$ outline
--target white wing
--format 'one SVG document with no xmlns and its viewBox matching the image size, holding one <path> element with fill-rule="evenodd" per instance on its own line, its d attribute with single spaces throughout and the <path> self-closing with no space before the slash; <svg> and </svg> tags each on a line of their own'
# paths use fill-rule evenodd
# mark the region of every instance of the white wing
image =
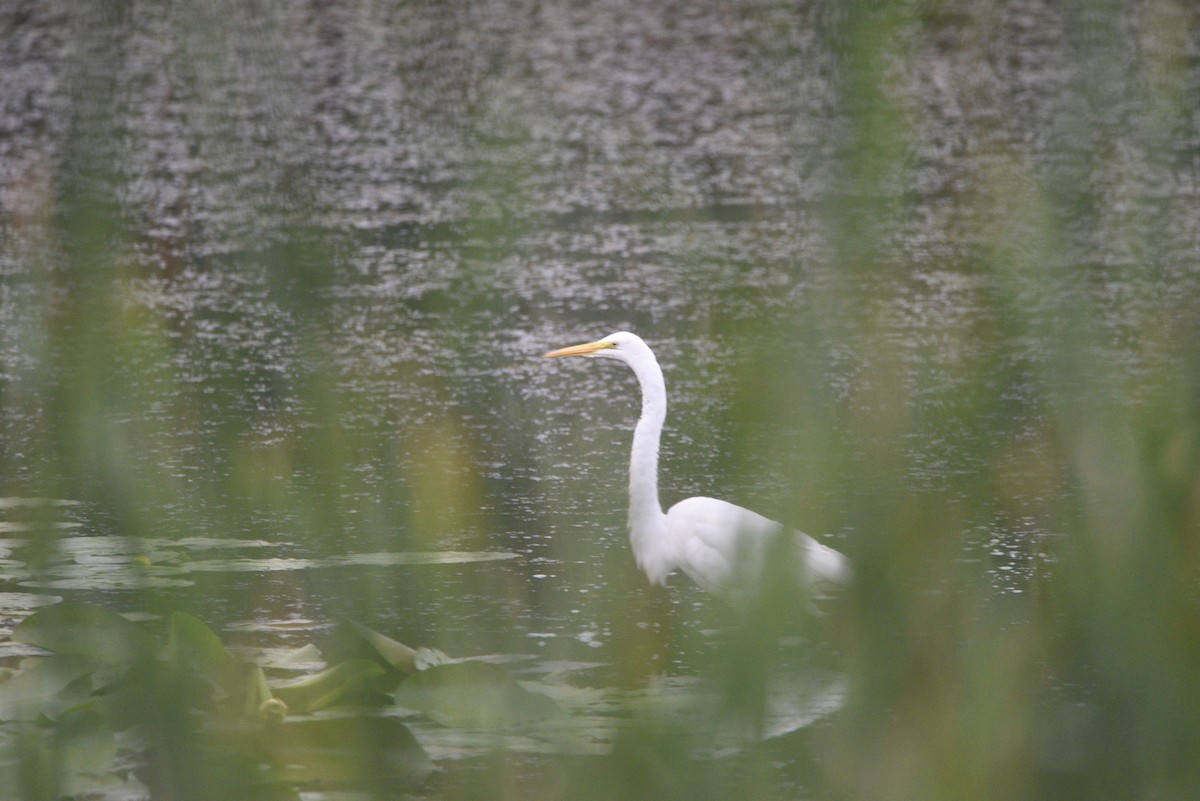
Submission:
<svg viewBox="0 0 1200 801">
<path fill-rule="evenodd" d="M 693 497 L 677 503 L 667 513 L 668 536 L 674 547 L 679 567 L 705 589 L 711 591 L 727 590 L 740 579 L 750 579 L 762 573 L 768 547 L 784 528 L 781 524 L 749 510 L 721 500 L 705 497 Z M 807 581 L 844 582 L 848 577 L 848 567 L 842 554 L 799 532 L 792 531 L 797 547 L 797 571 Z"/>
</svg>

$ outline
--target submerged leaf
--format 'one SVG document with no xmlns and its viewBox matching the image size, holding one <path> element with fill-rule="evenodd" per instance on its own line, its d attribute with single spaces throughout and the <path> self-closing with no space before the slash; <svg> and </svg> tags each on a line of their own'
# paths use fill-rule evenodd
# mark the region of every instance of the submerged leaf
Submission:
<svg viewBox="0 0 1200 801">
<path fill-rule="evenodd" d="M 72 654 L 92 657 L 106 664 L 127 663 L 154 654 L 156 642 L 135 624 L 107 608 L 88 604 L 62 603 L 43 608 L 13 628 L 12 640 L 34 645 L 61 654 Z"/>
<path fill-rule="evenodd" d="M 394 695 L 396 703 L 403 707 L 421 712 L 444 726 L 489 728 L 513 726 L 544 720 L 561 714 L 560 708 L 546 695 L 524 689 L 499 665 L 473 661 L 440 665 L 415 673 L 403 682 Z"/>
</svg>

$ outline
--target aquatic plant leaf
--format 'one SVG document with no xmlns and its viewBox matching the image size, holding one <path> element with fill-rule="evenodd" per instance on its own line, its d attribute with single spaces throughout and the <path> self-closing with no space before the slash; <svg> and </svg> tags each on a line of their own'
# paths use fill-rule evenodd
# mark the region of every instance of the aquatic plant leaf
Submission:
<svg viewBox="0 0 1200 801">
<path fill-rule="evenodd" d="M 61 602 L 62 596 L 43 595 L 19 592 L 0 592 L 0 618 Z"/>
<path fill-rule="evenodd" d="M 199 536 L 193 536 L 177 539 L 153 539 L 146 541 L 162 547 L 177 547 L 191 550 L 233 549 L 252 548 L 268 548 L 285 546 L 289 543 L 273 542 L 261 540 L 227 539 Z"/>
<path fill-rule="evenodd" d="M 0 798 L 56 798 L 77 797 L 85 794 L 90 798 L 133 798 L 146 796 L 110 795 L 100 789 L 118 783 L 111 771 L 117 752 L 116 740 L 101 716 L 91 712 L 63 716 L 55 725 L 37 724 L 22 724 L 5 728 L 3 732 L 10 737 L 0 737 Z"/>
<path fill-rule="evenodd" d="M 236 678 L 237 664 L 219 639 L 205 623 L 191 615 L 176 611 L 171 614 L 168 626 L 167 657 L 169 662 L 179 668 L 194 671 L 225 687 L 230 687 Z"/>
<path fill-rule="evenodd" d="M 293 635 L 303 632 L 319 631 L 327 627 L 323 622 L 297 616 L 290 616 L 283 618 L 262 618 L 230 623 L 224 628 L 228 631 L 235 632 L 261 634 L 284 634 Z"/>
<path fill-rule="evenodd" d="M 349 554 L 326 558 L 302 558 L 282 557 L 250 558 L 224 558 L 201 560 L 185 563 L 186 569 L 191 572 L 269 572 L 357 566 L 387 567 L 405 565 L 427 565 L 456 564 L 513 559 L 520 557 L 517 553 L 494 551 L 464 552 L 460 551 L 430 552 L 389 552 Z"/>
<path fill-rule="evenodd" d="M 352 699 L 361 703 L 374 699 L 378 702 L 385 702 L 386 696 L 381 699 L 379 690 L 371 684 L 371 680 L 385 675 L 385 668 L 373 661 L 362 659 L 357 659 L 344 662 L 319 673 L 272 689 L 273 695 L 287 704 L 288 709 L 295 714 L 308 714 Z"/>
<path fill-rule="evenodd" d="M 276 722 L 285 718 L 289 711 L 287 704 L 274 696 L 261 666 L 257 665 L 248 665 L 245 686 L 245 701 L 242 714 L 247 718 L 270 722 Z"/>
<path fill-rule="evenodd" d="M 88 591 L 151 590 L 189 587 L 194 585 L 194 581 L 164 578 L 153 576 L 125 575 L 116 574 L 97 578 L 71 578 L 21 581 L 18 585 L 41 590 Z"/>
<path fill-rule="evenodd" d="M 60 530 L 66 530 L 80 528 L 82 523 L 57 521 L 52 522 L 30 521 L 0 521 L 0 533 L 20 533 L 43 532 L 51 529 Z"/>
<path fill-rule="evenodd" d="M 346 619 L 341 621 L 335 634 L 334 651 L 340 659 L 360 658 L 376 661 L 388 668 L 407 675 L 415 671 L 451 661 L 447 655 L 439 650 L 426 647 L 413 648 L 354 621 Z"/>
<path fill-rule="evenodd" d="M 62 603 L 42 608 L 13 628 L 12 640 L 38 646 L 59 654 L 72 654 L 92 657 L 106 664 L 127 663 L 155 653 L 156 642 L 135 624 L 107 608 L 90 604 Z"/>
<path fill-rule="evenodd" d="M 434 768 L 433 764 L 420 744 L 403 722 L 394 717 L 356 716 L 289 721 L 272 728 L 265 745 L 269 758 L 283 777 L 294 782 L 311 781 L 353 783 L 367 782 L 378 790 L 387 790 L 380 795 L 393 796 L 398 788 L 424 780 Z"/>
<path fill-rule="evenodd" d="M 415 658 L 415 666 L 417 670 L 425 670 L 434 666 L 448 663 L 452 661 L 448 655 L 438 649 L 423 646 L 416 649 Z"/>
<path fill-rule="evenodd" d="M 231 647 L 230 652 L 242 661 L 251 662 L 262 667 L 277 670 L 312 672 L 318 671 L 327 667 L 324 655 L 316 645 L 309 643 L 298 648 L 278 647 L 251 647 L 239 646 Z"/>
<path fill-rule="evenodd" d="M 274 558 L 233 558 L 196 561 L 186 563 L 186 570 L 190 572 L 272 572 L 302 570 L 325 566 L 319 560 L 296 558 L 276 557 Z"/>
<path fill-rule="evenodd" d="M 57 721 L 52 738 L 52 742 L 60 773 L 60 783 L 65 795 L 76 795 L 94 789 L 98 779 L 109 772 L 117 753 L 116 740 L 103 715 L 89 709 L 84 708 L 64 715 Z"/>
<path fill-rule="evenodd" d="M 416 650 L 398 641 L 351 620 L 345 619 L 340 622 L 334 638 L 333 652 L 337 654 L 337 659 L 365 659 L 374 661 L 389 669 L 394 669 L 406 675 L 416 670 Z"/>
<path fill-rule="evenodd" d="M 42 657 L 33 666 L 17 673 L 0 685 L 0 721 L 32 720 L 45 715 L 54 707 L 64 708 L 83 701 L 90 688 L 85 690 L 76 682 L 94 672 L 98 663 L 93 659 L 76 655 Z M 71 686 L 80 692 L 76 694 L 67 691 Z"/>
<path fill-rule="evenodd" d="M 413 674 L 403 681 L 394 694 L 397 705 L 421 712 L 438 723 L 452 727 L 495 728 L 527 724 L 563 714 L 553 700 L 544 694 L 528 691 L 519 684 L 500 666 L 479 661 L 468 661 L 435 666 Z"/>
<path fill-rule="evenodd" d="M 443 564 L 457 564 L 516 559 L 521 556 L 517 553 L 502 551 L 428 551 L 426 552 L 383 552 L 348 554 L 327 559 L 322 563 L 326 566 L 377 566 L 386 567 L 404 565 Z"/>
<path fill-rule="evenodd" d="M 80 501 L 42 497 L 31 497 L 9 496 L 0 498 L 0 510 L 4 510 L 16 508 L 55 506 L 62 507 L 79 505 Z"/>
<path fill-rule="evenodd" d="M 77 561 L 51 564 L 46 575 L 20 581 L 20 585 L 39 589 L 96 591 L 101 590 L 129 590 L 158 589 L 193 586 L 194 581 L 184 578 L 170 578 L 186 573 L 184 569 L 176 565 L 140 564 L 128 558 L 109 559 L 80 555 Z"/>
</svg>

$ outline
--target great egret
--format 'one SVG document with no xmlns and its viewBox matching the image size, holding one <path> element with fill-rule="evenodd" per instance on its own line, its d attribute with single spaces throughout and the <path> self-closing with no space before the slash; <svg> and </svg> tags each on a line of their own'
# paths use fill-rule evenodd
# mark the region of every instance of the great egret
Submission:
<svg viewBox="0 0 1200 801">
<path fill-rule="evenodd" d="M 642 392 L 642 411 L 634 432 L 630 462 L 629 507 L 629 527 L 631 544 L 637 563 L 652 583 L 665 584 L 668 576 L 678 568 L 711 593 L 749 589 L 744 583 L 761 574 L 777 537 L 784 533 L 793 538 L 791 548 L 801 578 L 810 583 L 843 583 L 850 574 L 845 556 L 802 533 L 785 529 L 781 524 L 734 504 L 708 497 L 695 497 L 680 501 L 664 513 L 658 498 L 657 475 L 660 438 L 666 415 L 666 393 L 663 373 L 652 351 L 639 336 L 620 331 L 593 342 L 546 352 L 545 358 L 576 356 L 612 358 L 626 363 L 634 371 Z"/>
</svg>

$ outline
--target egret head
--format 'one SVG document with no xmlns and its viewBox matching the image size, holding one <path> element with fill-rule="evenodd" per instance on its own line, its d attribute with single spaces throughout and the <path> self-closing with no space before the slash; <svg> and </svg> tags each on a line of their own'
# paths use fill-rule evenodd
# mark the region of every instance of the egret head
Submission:
<svg viewBox="0 0 1200 801">
<path fill-rule="evenodd" d="M 546 358 L 569 356 L 579 356 L 613 358 L 629 363 L 637 357 L 650 352 L 649 348 L 641 338 L 631 332 L 616 332 L 596 341 L 555 350 L 545 354 Z"/>
</svg>

